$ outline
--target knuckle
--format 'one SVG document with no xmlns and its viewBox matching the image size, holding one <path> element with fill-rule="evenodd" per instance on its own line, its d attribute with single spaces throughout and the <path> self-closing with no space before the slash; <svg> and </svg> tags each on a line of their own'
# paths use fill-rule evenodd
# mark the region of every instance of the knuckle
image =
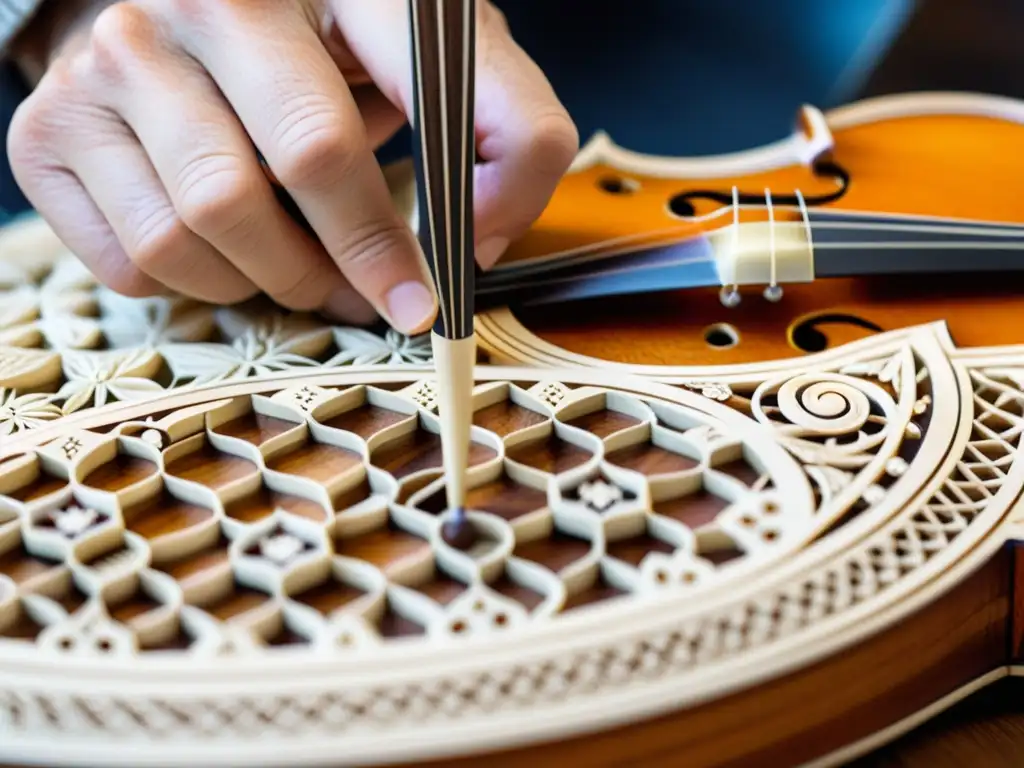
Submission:
<svg viewBox="0 0 1024 768">
<path fill-rule="evenodd" d="M 89 48 L 96 70 L 106 78 L 119 79 L 127 75 L 154 50 L 157 36 L 155 24 L 144 9 L 131 2 L 118 2 L 103 9 L 97 16 L 92 25 Z"/>
<path fill-rule="evenodd" d="M 350 233 L 348 238 L 335 250 L 337 263 L 354 271 L 366 270 L 378 266 L 399 251 L 409 234 L 403 225 L 397 222 L 377 221 L 363 226 Z"/>
<path fill-rule="evenodd" d="M 569 168 L 579 151 L 579 131 L 567 114 L 561 112 L 544 116 L 532 121 L 530 135 L 527 141 L 527 152 L 533 166 L 544 175 L 561 177 Z"/>
<path fill-rule="evenodd" d="M 184 224 L 191 230 L 208 239 L 223 237 L 251 223 L 253 215 L 253 184 L 251 179 L 247 178 L 240 160 L 234 156 L 219 154 L 205 154 L 189 160 L 181 170 L 176 181 L 178 202 L 177 209 Z"/>
<path fill-rule="evenodd" d="M 112 291 L 125 296 L 135 298 L 143 298 L 154 295 L 160 291 L 161 285 L 148 276 L 129 260 L 117 240 L 111 232 L 97 234 L 99 246 L 95 251 L 88 251 L 82 255 L 83 260 L 99 281 Z"/>
<path fill-rule="evenodd" d="M 366 143 L 359 133 L 344 126 L 336 111 L 310 107 L 296 113 L 279 129 L 273 145 L 281 148 L 276 166 L 271 168 L 279 180 L 288 188 L 321 188 L 337 181 L 347 175 L 358 162 L 366 149 Z"/>
<path fill-rule="evenodd" d="M 302 271 L 294 282 L 284 288 L 275 288 L 269 292 L 275 302 L 289 309 L 299 311 L 307 311 L 316 309 L 321 306 L 330 288 L 334 286 L 334 281 L 320 269 L 310 269 Z"/>
<path fill-rule="evenodd" d="M 106 287 L 118 294 L 132 298 L 145 298 L 153 295 L 157 292 L 158 288 L 154 281 L 133 265 L 129 265 L 110 271 L 97 276 Z"/>
<path fill-rule="evenodd" d="M 134 236 L 126 249 L 131 260 L 141 271 L 155 278 L 177 268 L 180 261 L 192 237 L 191 231 L 178 216 L 165 210 L 157 210 L 137 223 L 134 229 Z"/>
<path fill-rule="evenodd" d="M 37 90 L 18 106 L 13 114 L 8 128 L 7 145 L 9 159 L 12 165 L 20 166 L 32 159 L 37 149 L 46 145 L 50 135 L 46 101 Z"/>
</svg>

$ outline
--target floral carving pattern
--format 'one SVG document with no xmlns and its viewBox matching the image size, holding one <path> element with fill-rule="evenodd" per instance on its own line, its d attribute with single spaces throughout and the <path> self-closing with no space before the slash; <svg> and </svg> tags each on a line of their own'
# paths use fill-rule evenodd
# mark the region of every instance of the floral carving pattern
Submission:
<svg viewBox="0 0 1024 768">
<path fill-rule="evenodd" d="M 265 301 L 255 301 L 241 308 L 219 308 L 178 297 L 126 298 L 104 288 L 60 243 L 41 219 L 27 218 L 0 231 L 0 416 L 0 436 L 28 430 L 54 418 L 112 402 L 145 400 L 173 388 L 186 388 L 251 378 L 283 371 L 369 365 L 430 366 L 432 355 L 428 336 L 409 338 L 390 329 L 381 332 L 335 326 L 315 317 L 282 312 Z"/>
</svg>

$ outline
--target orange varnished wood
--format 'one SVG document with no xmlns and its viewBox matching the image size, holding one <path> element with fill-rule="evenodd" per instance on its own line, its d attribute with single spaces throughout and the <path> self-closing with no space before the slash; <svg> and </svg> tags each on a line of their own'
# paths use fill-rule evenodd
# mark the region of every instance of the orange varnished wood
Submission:
<svg viewBox="0 0 1024 768">
<path fill-rule="evenodd" d="M 832 131 L 832 158 L 851 174 L 852 182 L 843 198 L 825 207 L 836 210 L 966 218 L 994 222 L 1023 222 L 1024 214 L 1012 190 L 1019 190 L 1024 173 L 1024 158 L 1018 150 L 1024 141 L 1024 126 L 1014 122 L 971 115 L 926 115 L 887 119 Z M 598 164 L 565 176 L 536 224 L 510 247 L 500 264 L 528 261 L 535 256 L 601 245 L 622 238 L 674 229 L 671 233 L 651 237 L 649 242 L 677 241 L 687 234 L 731 225 L 732 215 L 691 223 L 673 215 L 665 206 L 671 196 L 690 190 L 720 190 L 728 194 L 734 185 L 743 193 L 759 194 L 768 188 L 774 196 L 791 195 L 798 189 L 807 197 L 829 194 L 837 189 L 834 179 L 818 177 L 808 165 L 792 164 L 761 172 L 713 177 L 674 178 L 628 173 L 609 165 Z M 624 179 L 632 183 L 627 194 L 611 194 L 603 188 L 602 179 Z M 698 199 L 694 204 L 698 217 L 720 209 L 719 203 Z M 965 142 L 964 136 L 977 137 Z"/>
<path fill-rule="evenodd" d="M 710 365 L 768 361 L 797 357 L 808 354 L 790 341 L 790 332 L 801 320 L 816 315 L 844 314 L 864 319 L 886 331 L 941 321 L 946 323 L 956 344 L 962 348 L 1024 343 L 1024 324 L 1004 321 L 1024 311 L 1024 275 L 978 275 L 896 277 L 881 279 L 834 279 L 786 286 L 784 299 L 778 304 L 767 302 L 753 289 L 737 308 L 723 307 L 716 288 L 590 299 L 556 306 L 515 307 L 512 312 L 529 331 L 560 349 L 602 360 L 637 365 Z M 831 348 L 872 335 L 871 331 L 841 321 L 819 325 Z M 736 345 L 716 348 L 705 339 L 707 329 L 725 323 L 737 331 Z"/>
<path fill-rule="evenodd" d="M 819 279 L 811 284 L 786 284 L 783 300 L 776 305 L 761 298 L 760 287 L 744 288 L 742 304 L 729 310 L 721 305 L 717 289 L 696 289 L 635 296 L 601 298 L 540 307 L 513 307 L 513 313 L 528 330 L 556 347 L 593 358 L 629 364 L 676 365 L 734 364 L 797 357 L 812 351 L 792 338 L 793 328 L 807 317 L 827 313 L 859 317 L 886 331 L 945 320 L 958 346 L 967 347 L 1024 343 L 1024 325 L 1002 321 L 1024 310 L 1024 275 L 967 274 L 940 277 L 924 275 L 870 279 Z M 847 128 L 832 128 L 832 149 L 826 155 L 850 174 L 850 184 L 841 199 L 815 206 L 821 210 L 942 217 L 981 222 L 1024 223 L 1024 208 L 1020 204 L 1024 174 L 1024 124 L 1005 119 L 973 115 L 935 114 L 882 119 Z M 768 188 L 776 199 L 799 190 L 808 198 L 838 189 L 833 179 L 816 177 L 811 165 L 781 159 L 774 170 L 713 178 L 688 177 L 677 174 L 639 175 L 603 163 L 565 175 L 543 215 L 510 249 L 501 264 L 526 261 L 568 251 L 581 252 L 608 250 L 610 240 L 641 245 L 679 241 L 732 223 L 730 208 L 702 197 L 691 200 L 699 217 L 715 211 L 725 214 L 690 222 L 672 214 L 667 203 L 674 194 L 703 190 L 761 195 Z M 830 349 L 875 331 L 840 322 L 821 326 Z M 708 329 L 725 322 L 739 338 L 734 346 L 715 346 L 704 340 Z M 602 180 L 616 179 L 627 192 L 608 193 Z M 740 219 L 765 218 L 765 211 L 744 211 Z M 787 217 L 780 207 L 775 218 Z"/>
</svg>

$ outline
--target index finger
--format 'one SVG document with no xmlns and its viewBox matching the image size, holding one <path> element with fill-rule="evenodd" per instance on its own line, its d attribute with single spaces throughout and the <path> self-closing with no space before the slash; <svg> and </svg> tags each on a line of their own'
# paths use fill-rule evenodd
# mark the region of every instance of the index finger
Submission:
<svg viewBox="0 0 1024 768">
<path fill-rule="evenodd" d="M 478 25 L 475 121 L 478 141 L 477 152 L 483 163 L 475 168 L 475 230 L 477 241 L 477 261 L 484 267 L 492 266 L 512 239 L 523 233 L 542 213 L 556 187 L 579 151 L 579 138 L 574 123 L 541 70 L 513 40 L 502 15 L 490 3 L 482 2 L 478 14 Z M 331 4 L 342 35 L 384 94 L 409 115 L 412 111 L 410 46 L 394 42 L 410 39 L 407 0 L 332 0 Z"/>
<path fill-rule="evenodd" d="M 203 28 L 218 28 L 217 37 L 197 33 L 183 42 L 208 71 L 229 101 L 276 178 L 286 188 L 326 250 L 349 281 L 395 328 L 406 333 L 421 333 L 430 327 L 438 310 L 418 241 L 395 209 L 381 169 L 375 157 L 357 103 L 310 21 L 294 4 L 235 4 L 212 2 L 199 11 Z"/>
</svg>

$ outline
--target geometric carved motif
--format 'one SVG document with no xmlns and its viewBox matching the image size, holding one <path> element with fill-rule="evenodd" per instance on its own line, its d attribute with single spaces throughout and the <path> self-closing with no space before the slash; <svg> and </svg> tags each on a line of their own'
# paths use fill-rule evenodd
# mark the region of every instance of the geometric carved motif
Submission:
<svg viewBox="0 0 1024 768">
<path fill-rule="evenodd" d="M 23 433 L 0 471 L 5 524 L 0 531 L 0 614 L 9 639 L 0 640 L 0 719 L 9 738 L 0 756 L 31 753 L 59 764 L 62 749 L 124 750 L 128 743 L 164 744 L 161 757 L 173 763 L 235 764 L 248 756 L 288 760 L 301 745 L 361 759 L 403 758 L 430 742 L 443 723 L 450 753 L 471 751 L 479 740 L 527 740 L 553 720 L 587 728 L 598 700 L 626 718 L 713 697 L 720 680 L 741 683 L 753 653 L 761 670 L 786 669 L 838 632 L 852 642 L 926 583 L 952 579 L 993 547 L 1024 478 L 1019 456 L 1024 397 L 1012 366 L 959 364 L 928 331 L 873 340 L 815 366 L 673 386 L 583 370 L 478 369 L 469 515 L 482 537 L 477 549 L 451 551 L 438 535 L 445 513 L 432 388 L 411 373 L 324 373 L 282 382 L 257 381 L 174 394 L 105 414 L 102 409 Z M 403 743 L 379 739 L 380 728 L 401 729 Z M 94 675 L 112 676 L 109 688 L 96 689 Z"/>
<path fill-rule="evenodd" d="M 438 419 L 424 393 L 427 382 L 416 382 L 396 392 L 374 387 L 324 388 L 308 385 L 214 402 L 209 407 L 171 412 L 158 420 L 123 422 L 110 432 L 71 432 L 0 468 L 0 509 L 6 510 L 0 547 L 0 636 L 36 641 L 50 650 L 93 648 L 75 638 L 102 624 L 120 641 L 107 643 L 109 653 L 182 650 L 222 653 L 229 637 L 236 651 L 295 644 L 339 652 L 358 652 L 390 638 L 443 637 L 509 631 L 592 603 L 676 587 L 699 588 L 800 545 L 812 526 L 811 495 L 801 492 L 795 464 L 776 445 L 752 443 L 695 409 L 592 387 L 569 388 L 542 382 L 529 390 L 499 381 L 477 388 L 469 505 L 481 541 L 467 553 L 450 548 L 439 535 L 445 512 Z"/>
</svg>

